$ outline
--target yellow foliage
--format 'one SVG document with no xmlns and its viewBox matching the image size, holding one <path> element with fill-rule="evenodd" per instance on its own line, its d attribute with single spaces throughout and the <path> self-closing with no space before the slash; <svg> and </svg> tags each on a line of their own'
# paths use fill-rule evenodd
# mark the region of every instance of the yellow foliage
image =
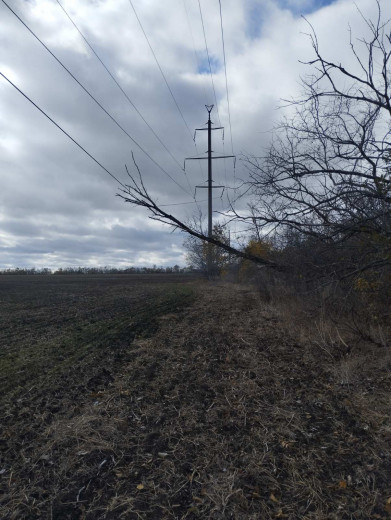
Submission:
<svg viewBox="0 0 391 520">
<path fill-rule="evenodd" d="M 251 239 L 248 243 L 244 250 L 247 253 L 255 256 L 260 258 L 267 259 L 272 251 L 272 247 L 268 242 L 263 240 Z M 239 275 L 239 279 L 242 280 L 252 274 L 255 267 L 251 261 L 247 260 L 243 260 L 240 267 Z"/>
<path fill-rule="evenodd" d="M 376 291 L 379 287 L 379 282 L 372 281 L 372 282 L 363 277 L 362 277 L 355 279 L 354 286 L 355 290 L 362 293 L 365 292 L 372 291 Z"/>
<path fill-rule="evenodd" d="M 265 241 L 263 241 L 251 239 L 245 249 L 245 252 L 261 258 L 265 258 L 265 259 L 269 256 L 271 249 L 271 248 L 270 244 Z"/>
</svg>

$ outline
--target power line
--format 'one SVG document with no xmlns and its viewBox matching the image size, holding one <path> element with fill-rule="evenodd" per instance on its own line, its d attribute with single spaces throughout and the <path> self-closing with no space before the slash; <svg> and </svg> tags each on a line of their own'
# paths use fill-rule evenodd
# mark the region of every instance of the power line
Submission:
<svg viewBox="0 0 391 520">
<path fill-rule="evenodd" d="M 175 97 L 162 68 L 153 49 L 151 44 L 138 15 L 133 4 L 132 0 L 128 0 L 133 10 L 142 31 L 148 44 L 157 65 L 164 80 L 167 87 L 176 106 L 185 125 L 192 139 L 193 139 L 192 133 L 183 115 L 182 111 L 177 102 Z"/>
<path fill-rule="evenodd" d="M 148 37 L 140 19 L 134 6 L 132 0 L 129 0 L 130 5 L 134 13 L 142 31 L 157 65 L 159 70 L 168 89 L 171 96 L 182 119 L 194 143 L 195 148 L 198 153 L 197 147 L 195 142 L 191 131 L 185 119 L 182 111 L 177 101 L 169 84 L 165 74 L 160 64 Z M 191 191 L 190 183 L 186 172 L 183 170 L 185 172 L 187 183 Z M 197 204 L 198 210 L 199 208 Z"/>
<path fill-rule="evenodd" d="M 194 54 L 197 67 L 197 69 L 199 68 L 201 61 L 196 50 L 195 42 L 193 33 L 190 21 L 190 19 L 186 3 L 186 0 L 183 0 L 183 3 L 186 15 L 187 21 L 192 42 L 193 46 Z M 205 101 L 207 101 L 207 96 L 206 89 L 204 83 L 204 82 L 202 82 L 203 92 L 204 90 Z M 206 83 L 206 77 L 202 74 L 204 80 Z"/>
<path fill-rule="evenodd" d="M 197 201 L 197 200 L 186 202 L 177 203 L 169 204 L 161 204 L 158 206 L 162 207 L 175 206 L 184 205 L 195 204 L 207 202 L 209 201 L 206 199 L 203 200 L 201 200 Z M 221 199 L 220 198 L 220 197 L 214 197 L 213 200 Z"/>
<path fill-rule="evenodd" d="M 42 109 L 26 94 L 9 79 L 5 74 L 0 71 L 0 75 L 12 86 L 27 100 L 36 108 L 52 123 L 62 132 L 75 144 L 90 158 L 102 169 L 107 173 L 124 188 L 127 189 L 127 186 L 124 184 L 112 173 L 104 166 L 75 139 Z M 206 202 L 206 200 L 198 201 L 194 200 L 194 201 L 161 205 L 162 207 L 195 204 Z"/>
<path fill-rule="evenodd" d="M 232 131 L 230 110 L 229 93 L 227 76 L 226 57 L 225 48 L 224 33 L 223 26 L 222 9 L 221 0 L 219 0 L 220 15 L 221 27 L 222 42 L 223 52 L 224 61 L 225 79 L 226 86 L 227 100 L 228 113 L 229 119 L 230 132 L 231 144 L 232 153 L 234 156 L 233 140 Z"/>
<path fill-rule="evenodd" d="M 213 92 L 215 103 L 219 124 L 221 127 L 221 120 L 219 112 L 217 99 L 214 82 L 212 71 L 210 56 L 207 42 L 205 26 L 202 11 L 201 4 L 200 0 L 198 0 L 198 3 L 201 21 L 202 26 L 206 52 L 209 66 L 209 75 L 210 75 Z M 226 163 L 224 158 L 224 175 L 225 183 L 227 183 L 226 167 Z M 224 138 L 223 140 L 223 146 L 224 154 L 225 156 L 225 151 Z"/>
<path fill-rule="evenodd" d="M 58 4 L 90 49 L 112 79 L 125 97 L 140 117 L 163 147 L 183 172 L 183 169 L 178 161 L 157 134 L 152 127 L 144 117 L 140 111 L 130 98 L 118 81 L 106 65 L 81 31 L 74 21 L 60 2 L 59 0 L 56 0 Z"/>
<path fill-rule="evenodd" d="M 203 31 L 204 38 L 206 51 L 209 65 L 209 69 L 212 85 L 214 96 L 216 107 L 219 123 L 220 127 L 221 126 L 221 122 L 219 114 L 217 99 L 215 89 L 213 77 L 209 52 L 207 42 L 205 28 L 202 12 L 200 0 L 198 0 L 199 9 Z"/>
<path fill-rule="evenodd" d="M 54 120 L 42 109 L 29 97 L 19 88 L 4 74 L 0 70 L 0 75 L 12 86 L 26 99 L 46 117 L 50 121 L 62 132 L 88 156 L 106 172 L 123 187 L 126 188 L 126 186 L 113 174 L 104 166 L 93 156 L 67 132 Z"/>
<path fill-rule="evenodd" d="M 227 102 L 229 122 L 230 131 L 231 149 L 233 156 L 234 154 L 233 144 L 232 131 L 230 111 L 230 105 L 229 100 L 227 74 L 226 63 L 225 44 L 224 37 L 223 24 L 222 11 L 221 0 L 219 0 L 220 19 L 221 25 L 221 29 L 222 43 L 224 63 L 225 78 L 227 98 Z M 226 169 L 225 160 L 224 162 L 224 167 L 225 181 L 227 184 Z M 236 184 L 235 173 L 235 164 L 234 167 L 234 185 Z M 225 152 L 224 141 L 223 143 L 223 148 Z"/>
<path fill-rule="evenodd" d="M 6 0 L 1 0 L 5 5 L 37 40 L 50 54 L 61 66 L 88 95 L 101 109 L 117 126 L 150 160 L 184 192 L 191 196 L 191 193 L 184 188 L 154 159 L 121 125 L 103 106 L 89 91 L 60 60 L 43 42 L 5 1 Z"/>
<path fill-rule="evenodd" d="M 196 49 L 194 37 L 192 29 L 189 15 L 186 3 L 186 0 L 183 0 L 183 3 L 186 15 L 187 21 L 188 26 L 191 37 L 197 68 L 200 67 L 201 61 L 197 52 Z M 206 76 L 202 74 L 203 80 L 202 85 L 205 98 L 206 101 L 208 96 L 207 94 L 206 89 L 204 82 L 208 82 L 207 81 Z M 225 159 L 224 161 L 224 162 L 225 183 L 227 183 L 226 170 Z M 201 174 L 203 175 L 203 173 L 201 163 L 199 163 L 199 166 Z M 196 150 L 198 154 L 198 151 L 197 147 L 196 145 Z"/>
</svg>

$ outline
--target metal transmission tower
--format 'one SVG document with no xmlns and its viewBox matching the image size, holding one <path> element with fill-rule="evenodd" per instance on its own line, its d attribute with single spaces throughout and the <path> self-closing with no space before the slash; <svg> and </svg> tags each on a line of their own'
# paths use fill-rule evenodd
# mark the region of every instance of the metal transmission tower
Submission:
<svg viewBox="0 0 391 520">
<path fill-rule="evenodd" d="M 208 115 L 207 128 L 197 128 L 195 131 L 195 136 L 197 131 L 208 131 L 208 144 L 207 157 L 191 157 L 184 159 L 187 160 L 208 160 L 208 175 L 207 186 L 196 186 L 196 188 L 208 188 L 208 237 L 212 238 L 213 231 L 212 218 L 212 190 L 218 188 L 226 188 L 223 186 L 213 186 L 212 173 L 212 160 L 227 158 L 235 158 L 235 155 L 226 155 L 212 156 L 212 130 L 223 130 L 224 127 L 212 127 L 212 123 L 210 115 L 214 105 L 205 105 Z M 208 242 L 208 256 L 207 260 L 208 276 L 212 275 L 213 268 L 212 263 L 212 244 Z"/>
</svg>

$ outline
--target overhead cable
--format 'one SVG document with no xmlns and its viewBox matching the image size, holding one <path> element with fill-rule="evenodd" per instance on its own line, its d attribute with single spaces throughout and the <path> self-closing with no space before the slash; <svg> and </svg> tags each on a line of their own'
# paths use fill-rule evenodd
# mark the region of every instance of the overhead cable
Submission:
<svg viewBox="0 0 391 520">
<path fill-rule="evenodd" d="M 198 152 L 197 146 L 195 142 L 191 131 L 185 119 L 182 111 L 177 101 L 169 84 L 166 76 L 161 66 L 148 37 L 140 19 L 134 6 L 132 0 L 129 0 L 130 5 L 135 15 L 141 29 L 147 42 L 156 63 L 166 85 L 172 98 L 179 113 L 188 131 L 192 140 L 193 140 L 196 151 Z M 185 170 L 183 170 L 185 172 L 187 183 L 191 191 L 190 183 L 187 174 Z M 200 171 L 202 172 L 201 166 Z"/>
<path fill-rule="evenodd" d="M 232 131 L 230 110 L 229 93 L 227 75 L 226 59 L 225 46 L 224 35 L 223 24 L 222 9 L 221 0 L 219 0 L 220 15 L 221 27 L 222 45 L 223 49 L 224 64 L 225 76 L 226 89 L 227 97 L 227 102 L 229 121 L 230 131 L 231 145 L 232 153 L 234 156 L 233 140 Z"/>
<path fill-rule="evenodd" d="M 190 19 L 186 3 L 186 0 L 183 0 L 183 3 L 186 15 L 188 26 L 192 41 L 195 58 L 196 64 L 198 69 L 200 67 L 201 61 L 196 50 L 195 42 L 193 33 L 190 21 Z M 206 88 L 204 82 L 207 82 L 206 76 L 202 74 L 204 81 L 202 84 L 205 100 L 206 102 L 208 97 L 207 95 Z M 201 163 L 199 163 L 199 167 L 201 175 L 203 175 L 203 169 L 201 165 Z M 195 147 L 197 155 L 199 153 L 198 150 L 196 143 L 195 142 Z"/>
<path fill-rule="evenodd" d="M 151 51 L 157 65 L 163 78 L 168 89 L 180 115 L 192 139 L 193 139 L 192 133 L 185 119 L 181 109 L 177 101 L 169 84 L 165 74 L 159 62 L 144 28 L 138 15 L 133 4 L 132 0 L 128 0 L 133 10 L 142 31 Z"/>
<path fill-rule="evenodd" d="M 208 60 L 209 68 L 213 91 L 217 113 L 220 127 L 221 126 L 221 122 L 219 114 L 218 105 L 215 88 L 213 77 L 209 52 L 207 42 L 205 28 L 202 12 L 200 0 L 198 0 L 199 9 L 201 20 L 203 32 L 206 51 Z"/>
<path fill-rule="evenodd" d="M 175 157 L 165 144 L 160 138 L 148 122 L 134 103 L 130 98 L 118 81 L 100 57 L 96 51 L 81 31 L 59 0 L 56 0 L 58 4 L 83 39 L 87 45 L 104 68 L 111 78 L 134 109 L 156 138 L 162 146 L 167 152 L 183 172 L 183 168 Z"/>
<path fill-rule="evenodd" d="M 116 125 L 151 161 L 183 191 L 191 196 L 191 193 L 181 186 L 159 163 L 144 149 L 102 105 L 91 93 L 74 75 L 61 61 L 30 28 L 8 4 L 3 0 L 1 0 L 6 6 L 17 18 L 25 27 L 62 67 L 72 78 L 88 95 L 99 107 Z"/>
<path fill-rule="evenodd" d="M 62 132 L 75 144 L 88 156 L 107 173 L 116 181 L 123 187 L 126 188 L 126 186 L 113 174 L 104 166 L 90 153 L 77 141 L 66 131 L 53 119 L 42 109 L 26 94 L 11 81 L 5 74 L 0 71 L 0 75 L 37 109 Z"/>
<path fill-rule="evenodd" d="M 196 50 L 195 42 L 193 33 L 190 21 L 190 19 L 186 3 L 186 0 L 183 0 L 183 3 L 186 15 L 187 22 L 189 29 L 193 46 L 194 54 L 197 67 L 199 70 L 201 61 Z M 205 99 L 207 102 L 207 95 L 205 86 L 203 81 L 202 85 L 204 93 Z M 204 81 L 206 81 L 206 78 L 203 74 Z"/>
<path fill-rule="evenodd" d="M 75 139 L 66 131 L 53 119 L 42 109 L 26 94 L 9 79 L 5 74 L 0 71 L 0 75 L 12 86 L 27 100 L 36 108 L 52 123 L 62 132 L 75 144 L 90 158 L 102 169 L 107 173 L 117 182 L 124 188 L 127 189 L 127 186 L 123 183 L 112 173 L 104 166 Z M 192 201 L 188 202 L 168 204 L 161 205 L 162 207 L 169 206 L 174 206 L 192 204 L 196 203 L 196 204 L 207 201 Z"/>
<path fill-rule="evenodd" d="M 206 199 L 203 200 L 197 200 L 186 202 L 177 203 L 169 204 L 162 204 L 158 205 L 161 207 L 174 206 L 184 205 L 195 204 L 207 202 L 209 201 Z M 213 200 L 221 199 L 220 198 L 220 197 L 214 197 Z"/>
</svg>

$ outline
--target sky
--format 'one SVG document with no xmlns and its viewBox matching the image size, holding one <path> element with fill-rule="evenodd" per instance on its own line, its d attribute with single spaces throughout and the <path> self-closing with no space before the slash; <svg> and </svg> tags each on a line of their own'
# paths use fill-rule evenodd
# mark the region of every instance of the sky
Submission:
<svg viewBox="0 0 391 520">
<path fill-rule="evenodd" d="M 206 132 L 198 132 L 194 143 L 194 128 L 206 128 L 207 116 L 205 105 L 213 105 L 212 120 L 216 126 L 225 126 L 224 142 L 220 131 L 213 132 L 213 149 L 216 153 L 237 156 L 236 167 L 231 159 L 213 161 L 214 182 L 227 188 L 214 190 L 213 210 L 215 222 L 240 192 L 239 187 L 248 177 L 243 158 L 247 155 L 262 155 L 270 141 L 272 128 L 284 114 L 281 100 L 300 95 L 300 77 L 310 71 L 301 62 L 312 58 L 306 18 L 315 29 L 324 55 L 347 66 L 353 62 L 349 47 L 349 23 L 355 38 L 361 36 L 364 25 L 357 8 L 368 18 L 376 18 L 378 8 L 372 0 L 221 0 L 228 89 L 228 106 L 219 6 L 217 0 L 58 0 L 101 60 L 97 58 L 56 0 L 5 0 L 11 8 L 48 48 L 43 46 L 0 0 L 0 72 L 5 76 L 115 177 L 108 174 L 4 78 L 0 75 L 0 269 L 15 267 L 140 266 L 186 264 L 182 233 L 149 219 L 145 210 L 131 206 L 118 196 L 127 180 L 126 165 L 131 172 L 135 171 L 132 154 L 151 195 L 175 216 L 187 221 L 207 215 L 206 190 L 194 186 L 205 185 L 207 177 L 206 161 L 186 161 L 186 172 L 182 170 L 185 157 L 204 156 L 207 149 Z M 236 202 L 236 210 L 245 212 L 249 200 L 244 197 Z M 384 15 L 391 15 L 390 0 L 380 0 Z M 238 226 L 231 225 L 233 242 L 243 233 Z M 73 74 L 73 79 L 47 49 Z"/>
</svg>

